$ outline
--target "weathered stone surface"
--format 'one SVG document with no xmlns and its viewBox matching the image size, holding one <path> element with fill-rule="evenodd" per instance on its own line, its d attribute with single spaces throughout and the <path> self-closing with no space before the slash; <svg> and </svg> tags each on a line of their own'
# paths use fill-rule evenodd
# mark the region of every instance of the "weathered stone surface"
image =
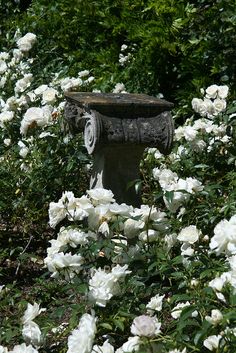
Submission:
<svg viewBox="0 0 236 353">
<path fill-rule="evenodd" d="M 71 92 L 65 94 L 66 99 L 72 103 L 74 103 L 86 111 L 95 110 L 104 115 L 109 116 L 113 116 L 121 118 L 127 118 L 148 117 L 155 116 L 165 111 L 169 111 L 173 108 L 173 104 L 164 100 L 163 100 L 143 94 L 133 94 L 123 93 L 117 94 L 111 93 Z"/>
<path fill-rule="evenodd" d="M 134 187 L 127 189 L 127 183 L 139 178 L 139 163 L 145 147 L 156 147 L 164 154 L 168 154 L 172 146 L 174 128 L 173 121 L 170 110 L 173 106 L 172 103 L 142 94 L 121 94 L 79 93 L 75 92 L 66 94 L 67 103 L 65 109 L 65 119 L 71 132 L 74 133 L 84 131 L 84 137 L 85 145 L 89 153 L 93 155 L 94 161 L 90 185 L 92 188 L 99 187 L 103 187 L 112 190 L 118 202 L 124 202 L 138 206 L 140 203 L 140 198 L 135 192 Z"/>
</svg>

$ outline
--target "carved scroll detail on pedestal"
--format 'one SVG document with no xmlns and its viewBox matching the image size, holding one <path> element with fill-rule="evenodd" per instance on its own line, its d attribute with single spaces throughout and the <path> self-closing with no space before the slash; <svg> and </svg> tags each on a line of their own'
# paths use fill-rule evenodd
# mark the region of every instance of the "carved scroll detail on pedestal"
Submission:
<svg viewBox="0 0 236 353">
<path fill-rule="evenodd" d="M 100 139 L 102 131 L 102 123 L 99 114 L 95 114 L 93 111 L 91 114 L 85 114 L 84 118 L 86 122 L 84 130 L 84 139 L 85 145 L 89 154 L 91 154 L 97 149 L 99 142 L 100 144 Z"/>
</svg>

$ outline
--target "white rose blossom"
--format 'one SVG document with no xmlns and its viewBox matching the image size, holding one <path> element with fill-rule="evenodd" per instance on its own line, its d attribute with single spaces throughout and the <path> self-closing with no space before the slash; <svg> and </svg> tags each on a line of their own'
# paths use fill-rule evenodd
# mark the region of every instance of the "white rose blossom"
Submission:
<svg viewBox="0 0 236 353">
<path fill-rule="evenodd" d="M 214 235 L 211 239 L 210 244 L 210 249 L 215 252 L 218 256 L 222 253 L 226 253 L 224 254 L 231 255 L 236 254 L 236 215 L 235 215 L 231 217 L 229 221 L 225 219 L 221 221 L 215 226 L 214 231 Z"/>
<path fill-rule="evenodd" d="M 68 338 L 68 348 L 67 353 L 91 353 L 93 343 L 97 329 L 96 328 L 96 318 L 93 316 L 89 314 L 84 314 L 81 318 L 77 329 L 74 329 L 71 334 Z"/>
<path fill-rule="evenodd" d="M 119 280 L 122 280 L 125 276 L 132 272 L 127 270 L 128 265 L 121 266 L 117 265 L 109 272 L 104 271 L 100 268 L 98 269 L 94 269 L 94 273 L 89 281 L 89 298 L 96 303 L 99 307 L 105 307 L 108 301 L 115 295 L 119 294 L 120 292 Z"/>
<path fill-rule="evenodd" d="M 171 316 L 175 319 L 178 319 L 180 316 L 182 312 L 183 308 L 184 308 L 191 305 L 189 301 L 188 301 L 184 303 L 179 303 L 173 308 L 171 312 Z"/>
<path fill-rule="evenodd" d="M 214 310 L 211 310 L 211 316 L 205 316 L 205 320 L 206 320 L 212 324 L 212 325 L 216 325 L 222 321 L 223 320 L 223 316 L 220 310 L 216 309 L 212 309 Z"/>
<path fill-rule="evenodd" d="M 201 233 L 194 224 L 189 226 L 182 229 L 177 237 L 178 240 L 184 243 L 194 244 L 194 243 L 198 241 L 201 234 Z"/>
<path fill-rule="evenodd" d="M 28 345 L 28 346 L 24 343 L 22 343 L 22 344 L 14 346 L 14 348 L 10 351 L 7 353 L 38 353 L 38 350 L 33 347 L 32 345 Z"/>
<path fill-rule="evenodd" d="M 214 85 L 209 86 L 206 90 L 206 97 L 210 99 L 211 98 L 215 99 L 217 97 L 218 87 L 218 86 L 214 84 Z"/>
<path fill-rule="evenodd" d="M 0 73 L 1 75 L 5 73 L 6 72 L 8 67 L 7 66 L 7 65 L 4 60 L 0 60 Z"/>
<path fill-rule="evenodd" d="M 15 85 L 15 89 L 14 89 L 16 94 L 24 92 L 31 84 L 31 83 L 33 79 L 33 75 L 29 73 L 30 74 L 25 74 L 23 78 L 18 80 Z"/>
<path fill-rule="evenodd" d="M 0 353 L 8 353 L 8 348 L 1 345 L 0 346 Z"/>
<path fill-rule="evenodd" d="M 51 114 L 52 112 L 50 107 L 49 106 L 45 106 L 41 108 L 37 107 L 32 107 L 27 110 L 21 122 L 21 125 L 20 130 L 21 134 L 26 135 L 27 131 L 28 131 L 29 127 L 36 125 L 37 126 L 43 127 L 47 125 L 52 121 L 51 118 L 52 118 Z"/>
<path fill-rule="evenodd" d="M 101 188 L 97 188 L 95 189 L 87 190 L 87 193 L 91 199 L 94 205 L 102 204 L 106 204 L 115 201 L 113 197 L 114 195 L 111 190 L 109 190 Z"/>
<path fill-rule="evenodd" d="M 175 349 L 168 352 L 169 353 L 187 353 L 187 351 L 185 347 L 183 350 Z"/>
<path fill-rule="evenodd" d="M 31 321 L 24 325 L 22 331 L 22 335 L 24 339 L 27 344 L 31 344 L 35 347 L 40 347 L 42 339 L 41 331 L 39 327 L 35 322 Z"/>
<path fill-rule="evenodd" d="M 20 149 L 19 153 L 22 158 L 25 158 L 27 155 L 29 151 L 29 149 L 21 140 L 20 142 L 19 140 L 18 145 L 20 148 Z"/>
<path fill-rule="evenodd" d="M 154 242 L 158 240 L 159 238 L 159 234 L 161 234 L 157 231 L 153 229 L 147 229 L 149 230 L 142 231 L 139 235 L 138 239 L 144 242 Z"/>
<path fill-rule="evenodd" d="M 155 311 L 160 311 L 162 310 L 162 306 L 163 300 L 165 296 L 166 295 L 160 295 L 158 294 L 153 297 L 152 297 L 146 306 L 148 314 L 152 315 L 153 313 L 154 315 Z"/>
<path fill-rule="evenodd" d="M 150 337 L 154 337 L 161 333 L 161 324 L 155 316 L 151 317 L 152 316 L 142 315 L 135 318 L 131 326 L 131 333 L 134 335 L 139 336 Z"/>
<path fill-rule="evenodd" d="M 222 338 L 222 336 L 220 335 L 213 335 L 208 337 L 204 340 L 203 344 L 207 349 L 211 351 L 215 350 L 219 347 L 219 343 Z"/>
<path fill-rule="evenodd" d="M 61 272 L 62 272 L 66 279 L 71 280 L 74 276 L 80 272 L 82 268 L 82 264 L 84 263 L 84 258 L 79 254 L 72 255 L 70 252 L 65 254 L 63 252 L 59 252 L 46 257 L 44 260 L 45 265 L 47 266 L 49 271 L 53 273 L 52 274 L 51 277 L 56 278 L 58 277 Z"/>
<path fill-rule="evenodd" d="M 127 342 L 124 343 L 121 348 L 118 349 L 114 352 L 117 353 L 132 353 L 138 351 L 141 344 L 141 340 L 139 336 L 135 336 L 133 337 L 129 337 Z"/>
<path fill-rule="evenodd" d="M 23 52 L 28 52 L 32 47 L 36 41 L 36 39 L 37 39 L 35 34 L 29 32 L 24 36 L 18 39 L 17 41 L 17 45 L 19 49 Z"/>
<path fill-rule="evenodd" d="M 91 353 L 114 353 L 114 348 L 108 341 L 107 339 L 103 344 L 102 346 L 95 345 L 93 348 Z"/>
<path fill-rule="evenodd" d="M 47 309 L 43 308 L 40 308 L 40 305 L 35 302 L 34 303 L 33 305 L 29 303 L 27 305 L 27 309 L 26 309 L 22 318 L 23 325 L 24 324 L 30 323 L 29 322 L 34 320 L 40 313 L 45 311 Z"/>
<path fill-rule="evenodd" d="M 195 112 L 199 113 L 202 117 L 206 117 L 211 119 L 218 115 L 220 112 L 224 111 L 226 107 L 226 103 L 225 98 L 227 97 L 228 93 L 228 86 L 218 86 L 214 84 L 210 86 L 206 89 L 206 93 L 204 99 L 193 98 L 192 103 L 192 107 Z"/>
<path fill-rule="evenodd" d="M 14 112 L 10 111 L 5 111 L 1 113 L 0 114 L 0 126 L 1 128 L 5 128 L 5 123 L 7 123 L 11 121 L 14 117 Z"/>
<path fill-rule="evenodd" d="M 54 104 L 56 102 L 56 98 L 58 94 L 58 91 L 56 89 L 52 88 L 47 88 L 44 92 L 43 90 L 42 97 L 42 103 L 45 104 Z"/>
</svg>

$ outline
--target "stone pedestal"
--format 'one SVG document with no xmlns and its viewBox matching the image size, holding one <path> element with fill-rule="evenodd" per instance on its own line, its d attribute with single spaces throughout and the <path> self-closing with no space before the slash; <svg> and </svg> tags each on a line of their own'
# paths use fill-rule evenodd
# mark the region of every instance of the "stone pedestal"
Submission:
<svg viewBox="0 0 236 353">
<path fill-rule="evenodd" d="M 174 128 L 170 110 L 173 106 L 172 103 L 142 94 L 113 94 L 91 93 L 80 93 L 74 92 L 65 94 L 67 100 L 65 111 L 65 118 L 70 130 L 73 134 L 83 131 L 85 144 L 89 154 L 93 156 L 93 167 L 90 185 L 91 188 L 101 187 L 112 190 L 118 203 L 124 202 L 136 206 L 140 205 L 140 196 L 136 194 L 134 186 L 129 188 L 126 186 L 132 181 L 139 178 L 139 165 L 143 152 L 146 147 L 156 147 L 164 154 L 168 154 L 171 149 L 173 138 Z"/>
</svg>

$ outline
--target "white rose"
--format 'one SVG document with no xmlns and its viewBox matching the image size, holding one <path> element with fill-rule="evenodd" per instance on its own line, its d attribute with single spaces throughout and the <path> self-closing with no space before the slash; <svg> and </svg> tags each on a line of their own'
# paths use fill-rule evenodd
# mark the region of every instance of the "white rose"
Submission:
<svg viewBox="0 0 236 353">
<path fill-rule="evenodd" d="M 205 319 L 209 322 L 214 325 L 216 325 L 220 322 L 222 321 L 223 317 L 222 313 L 217 309 L 213 309 L 211 312 L 211 316 L 205 316 Z"/>
<path fill-rule="evenodd" d="M 19 155 L 23 158 L 25 158 L 29 152 L 29 148 L 28 147 L 24 145 L 24 146 L 20 148 Z M 19 146 L 19 143 L 18 144 Z"/>
<path fill-rule="evenodd" d="M 107 303 L 114 295 L 119 294 L 120 290 L 120 286 L 119 285 L 118 280 L 123 278 L 125 275 L 131 272 L 127 270 L 128 266 L 126 265 L 123 266 L 117 265 L 113 267 L 111 272 L 107 272 L 101 269 L 95 269 L 91 279 L 89 281 L 89 296 L 91 300 L 95 302 L 98 306 L 105 307 Z"/>
<path fill-rule="evenodd" d="M 4 74 L 6 72 L 7 68 L 7 64 L 4 62 L 6 61 L 0 60 L 0 74 Z"/>
<path fill-rule="evenodd" d="M 36 35 L 32 33 L 27 33 L 26 35 L 17 40 L 17 45 L 19 49 L 23 52 L 27 52 L 31 49 L 33 45 L 36 41 Z"/>
<path fill-rule="evenodd" d="M 78 76 L 81 77 L 79 78 L 84 77 L 89 75 L 89 71 L 87 70 L 82 70 L 84 71 L 80 71 L 78 74 Z"/>
<path fill-rule="evenodd" d="M 13 56 L 16 61 L 18 61 L 22 59 L 23 58 L 23 54 L 21 50 L 17 49 L 13 49 Z"/>
<path fill-rule="evenodd" d="M 195 140 L 196 137 L 198 132 L 197 131 L 193 126 L 186 126 L 184 129 L 184 137 L 186 140 L 187 141 L 191 141 Z"/>
<path fill-rule="evenodd" d="M 5 123 L 6 123 L 12 120 L 14 116 L 14 112 L 10 111 L 5 111 L 1 113 L 0 114 L 0 127 L 3 128 L 5 127 Z"/>
<path fill-rule="evenodd" d="M 186 242 L 190 244 L 193 244 L 199 240 L 199 237 L 201 233 L 196 227 L 195 225 L 191 225 L 182 229 L 177 237 L 178 240 L 182 242 Z"/>
<path fill-rule="evenodd" d="M 218 86 L 214 84 L 214 85 L 209 86 L 206 90 L 206 97 L 211 99 L 212 97 L 212 99 L 216 98 L 218 90 Z"/>
<path fill-rule="evenodd" d="M 92 349 L 93 343 L 94 337 L 95 339 L 96 329 L 96 318 L 89 314 L 84 314 L 81 318 L 78 328 L 73 330 L 71 334 L 68 338 L 68 348 L 67 353 L 77 353 L 75 352 L 84 353 L 90 353 Z"/>
<path fill-rule="evenodd" d="M 60 201 L 61 202 L 50 202 L 49 207 L 49 223 L 50 227 L 55 228 L 58 223 L 66 217 L 67 213 L 64 203 Z"/>
<path fill-rule="evenodd" d="M 196 152 L 200 152 L 206 149 L 207 145 L 205 141 L 203 140 L 197 140 L 193 141 L 191 145 L 192 149 Z"/>
<path fill-rule="evenodd" d="M 0 88 L 4 88 L 5 85 L 7 80 L 6 77 L 2 77 L 0 80 Z"/>
<path fill-rule="evenodd" d="M 49 124 L 51 120 L 51 111 L 49 107 L 50 106 L 45 106 L 42 108 L 36 107 L 32 107 L 27 110 L 21 122 L 20 132 L 25 135 L 26 134 L 29 127 L 32 126 L 36 125 L 42 127 Z"/>
<path fill-rule="evenodd" d="M 235 216 L 233 216 L 229 221 L 225 219 L 224 219 L 218 223 L 214 229 L 214 235 L 211 239 L 210 244 L 210 249 L 216 252 L 217 256 L 223 252 L 227 253 L 227 254 L 231 255 L 236 253 L 236 231 Z"/>
<path fill-rule="evenodd" d="M 203 189 L 202 183 L 196 179 L 191 177 L 187 177 L 189 178 L 186 178 L 187 186 L 187 191 L 190 193 L 202 191 Z"/>
<path fill-rule="evenodd" d="M 133 337 L 129 337 L 127 342 L 125 342 L 122 346 L 120 350 L 120 353 L 124 353 L 122 352 L 129 353 L 138 351 L 141 341 L 139 336 L 135 336 Z M 118 353 L 118 350 L 115 352 Z"/>
<path fill-rule="evenodd" d="M 153 242 L 158 240 L 159 232 L 155 230 L 151 229 L 146 230 L 148 231 L 142 231 L 139 235 L 139 240 L 142 240 L 144 242 Z"/>
<path fill-rule="evenodd" d="M 22 335 L 24 339 L 27 344 L 31 344 L 36 347 L 39 347 L 41 342 L 41 331 L 39 327 L 35 322 L 31 321 L 30 321 L 24 325 L 22 331 Z"/>
<path fill-rule="evenodd" d="M 135 318 L 131 326 L 131 333 L 134 335 L 148 337 L 154 337 L 158 335 L 161 331 L 160 332 L 161 323 L 159 322 L 158 321 L 156 317 L 151 317 L 146 315 L 142 315 Z"/>
<path fill-rule="evenodd" d="M 181 255 L 184 256 L 190 257 L 193 256 L 194 252 L 194 250 L 190 245 L 188 242 L 184 242 L 181 247 Z"/>
<path fill-rule="evenodd" d="M 40 305 L 35 302 L 34 303 L 32 306 L 29 302 L 27 305 L 27 309 L 26 309 L 22 318 L 22 320 L 23 324 L 27 324 L 29 322 L 34 320 L 40 313 L 45 311 L 47 309 L 41 308 L 40 309 Z"/>
<path fill-rule="evenodd" d="M 141 229 L 143 229 L 144 225 L 144 222 L 140 220 L 128 219 L 124 222 L 124 234 L 127 238 L 131 238 L 130 239 L 135 237 L 139 234 Z"/>
<path fill-rule="evenodd" d="M 24 76 L 24 77 L 16 82 L 14 90 L 15 90 L 15 93 L 21 93 L 23 92 L 30 86 L 33 79 L 33 75 L 31 74 L 27 74 L 25 75 Z"/>
<path fill-rule="evenodd" d="M 34 92 L 37 96 L 43 94 L 44 91 L 48 89 L 48 86 L 44 84 L 45 85 L 40 85 L 39 87 L 34 90 Z"/>
<path fill-rule="evenodd" d="M 4 139 L 3 142 L 6 146 L 9 146 L 11 143 L 11 139 L 7 138 L 9 139 Z"/>
<path fill-rule="evenodd" d="M 152 297 L 148 304 L 146 305 L 147 311 L 149 314 L 153 314 L 156 311 L 161 311 L 162 309 L 163 297 L 164 299 L 165 295 L 160 296 L 158 293 L 156 296 Z"/>
<path fill-rule="evenodd" d="M 226 109 L 226 101 L 223 99 L 215 99 L 213 103 L 215 111 L 217 114 L 221 112 Z"/>
<path fill-rule="evenodd" d="M 115 93 L 123 93 L 125 90 L 125 85 L 122 83 L 117 83 L 114 88 L 112 92 Z"/>
<path fill-rule="evenodd" d="M 208 118 L 212 118 L 215 112 L 214 104 L 213 103 L 210 99 L 204 98 L 204 100 L 199 112 L 202 117 L 207 116 Z"/>
<path fill-rule="evenodd" d="M 67 270 L 63 272 L 66 278 L 70 279 L 74 277 L 75 273 L 79 273 L 81 270 L 81 266 L 84 262 L 84 260 L 82 256 L 78 254 L 72 255 L 70 252 L 68 253 L 59 252 L 59 253 L 54 254 L 50 257 L 45 257 L 44 262 L 47 266 L 49 271 L 52 272 L 51 278 L 52 277 L 58 277 L 59 272 L 65 269 Z"/>
<path fill-rule="evenodd" d="M 18 345 L 14 346 L 13 350 L 8 352 L 11 353 L 38 353 L 38 350 L 37 350 L 30 345 L 28 346 L 27 347 L 25 343 L 20 344 L 22 345 Z"/>
<path fill-rule="evenodd" d="M 0 60 L 8 60 L 9 58 L 9 53 L 5 52 L 0 52 Z"/>
<path fill-rule="evenodd" d="M 218 86 L 218 98 L 223 99 L 225 99 L 228 95 L 229 87 L 226 85 L 222 85 L 224 86 Z"/>
<path fill-rule="evenodd" d="M 92 350 L 92 353 L 114 353 L 114 348 L 108 341 L 107 339 L 103 344 L 102 346 L 95 345 Z"/>
<path fill-rule="evenodd" d="M 190 306 L 190 304 L 188 301 L 184 303 L 178 303 L 172 310 L 171 315 L 174 319 L 178 319 L 180 316 L 184 307 Z"/>
<path fill-rule="evenodd" d="M 211 351 L 212 351 L 218 348 L 220 340 L 221 340 L 222 336 L 220 335 L 214 335 L 210 336 L 204 340 L 203 345 L 208 349 Z"/>
<path fill-rule="evenodd" d="M 51 104 L 55 103 L 57 94 L 58 94 L 57 90 L 56 90 L 53 88 L 49 88 L 45 90 L 42 95 L 43 104 Z"/>
<path fill-rule="evenodd" d="M 202 99 L 194 98 L 193 98 L 191 103 L 192 105 L 193 110 L 198 113 L 199 113 L 201 105 L 202 105 L 203 101 Z"/>
<path fill-rule="evenodd" d="M 115 201 L 113 197 L 114 195 L 111 190 L 107 190 L 102 188 L 97 188 L 95 189 L 87 190 L 87 193 L 90 197 L 95 205 L 100 204 L 106 204 Z"/>
<path fill-rule="evenodd" d="M 176 141 L 179 141 L 183 136 L 184 138 L 184 128 L 183 126 L 179 126 L 176 130 L 175 128 L 175 133 L 174 137 Z M 155 179 L 155 176 L 154 177 Z"/>
<path fill-rule="evenodd" d="M 125 51 L 128 47 L 126 44 L 122 44 L 124 45 L 121 45 L 121 51 Z"/>
</svg>

